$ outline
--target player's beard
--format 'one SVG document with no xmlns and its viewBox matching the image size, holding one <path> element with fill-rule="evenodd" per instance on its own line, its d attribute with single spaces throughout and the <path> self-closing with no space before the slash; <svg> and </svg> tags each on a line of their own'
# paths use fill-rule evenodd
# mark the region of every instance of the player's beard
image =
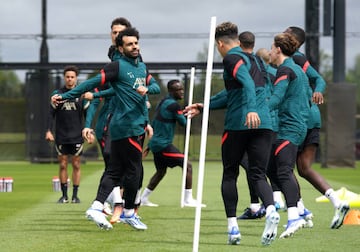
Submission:
<svg viewBox="0 0 360 252">
<path fill-rule="evenodd" d="M 127 57 L 135 59 L 139 56 L 139 50 L 137 49 L 135 49 L 131 51 L 124 51 L 124 55 Z"/>
</svg>

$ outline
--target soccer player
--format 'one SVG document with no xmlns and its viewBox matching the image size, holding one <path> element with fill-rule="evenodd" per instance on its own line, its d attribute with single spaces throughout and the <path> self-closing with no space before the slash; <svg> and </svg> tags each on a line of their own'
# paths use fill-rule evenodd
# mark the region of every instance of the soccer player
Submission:
<svg viewBox="0 0 360 252">
<path fill-rule="evenodd" d="M 349 204 L 345 201 L 341 201 L 333 189 L 321 175 L 314 170 L 313 170 L 311 166 L 315 159 L 316 153 L 320 143 L 320 139 L 321 117 L 318 105 L 323 104 L 324 100 L 323 95 L 326 85 L 326 83 L 319 73 L 314 69 L 306 58 L 307 57 L 298 50 L 296 50 L 292 57 L 295 63 L 300 66 L 309 78 L 312 95 L 310 115 L 310 120 L 308 121 L 306 138 L 299 148 L 296 164 L 299 175 L 304 178 L 314 186 L 317 190 L 328 198 L 335 208 L 335 213 L 330 225 L 330 228 L 335 229 L 339 228 L 343 223 L 344 218 L 349 210 Z M 285 32 L 293 35 L 298 42 L 298 46 L 297 49 L 299 49 L 305 41 L 305 31 L 299 27 L 292 26 L 287 28 Z M 301 199 L 299 200 L 298 206 L 300 215 L 312 217 L 312 214 L 305 207 Z"/>
<path fill-rule="evenodd" d="M 82 83 L 71 93 L 54 96 L 51 98 L 55 102 L 77 96 L 96 87 L 104 85 L 106 82 L 110 82 L 116 96 L 116 105 L 110 125 L 111 142 L 110 159 L 110 164 L 104 175 L 99 187 L 96 198 L 86 213 L 87 218 L 96 223 L 99 227 L 107 230 L 113 227 L 107 220 L 103 212 L 103 205 L 106 199 L 119 179 L 124 178 L 124 209 L 121 218 L 123 222 L 127 223 L 136 229 L 144 230 L 148 228 L 135 214 L 135 198 L 141 182 L 143 172 L 142 159 L 142 147 L 148 116 L 147 117 L 146 94 L 155 94 L 161 91 L 155 79 L 148 75 L 146 66 L 140 59 L 139 55 L 140 47 L 138 42 L 139 38 L 139 32 L 134 28 L 127 28 L 120 32 L 116 39 L 116 45 L 119 51 L 123 56 L 117 60 L 108 64 L 102 69 L 98 75 Z"/>
<path fill-rule="evenodd" d="M 249 71 L 252 78 L 257 84 L 266 82 L 264 86 L 259 88 L 265 88 L 266 92 L 267 91 L 266 95 L 268 98 L 271 94 L 271 85 L 272 87 L 271 79 L 266 69 L 266 67 L 262 59 L 254 54 L 253 50 L 255 45 L 255 36 L 251 31 L 246 31 L 239 34 L 240 46 L 244 55 L 244 57 L 248 59 L 247 65 L 249 65 L 250 71 Z M 250 172 L 248 172 L 249 166 L 247 155 L 242 161 L 241 165 L 245 170 L 249 189 L 250 197 L 250 207 L 246 208 L 243 214 L 238 217 L 238 219 L 248 220 L 249 219 L 255 219 L 262 218 L 266 213 L 264 206 L 260 204 L 258 195 L 257 195 L 255 186 L 252 182 L 250 176 Z M 271 114 L 272 123 L 273 131 L 273 139 L 275 139 L 275 135 L 274 128 L 277 128 L 277 121 L 273 118 L 274 114 Z"/>
<path fill-rule="evenodd" d="M 285 238 L 290 236 L 306 224 L 305 220 L 299 216 L 297 208 L 297 203 L 299 199 L 299 189 L 293 173 L 295 165 L 298 147 L 305 139 L 307 128 L 307 121 L 309 117 L 310 109 L 309 102 L 310 94 L 304 83 L 308 82 L 307 77 L 300 67 L 295 64 L 291 56 L 297 50 L 297 42 L 293 36 L 289 34 L 282 33 L 274 37 L 274 41 L 271 47 L 270 55 L 271 63 L 277 66 L 276 80 L 274 83 L 274 89 L 269 101 L 269 106 L 271 110 L 278 109 L 278 113 L 279 125 L 277 137 L 272 155 L 276 166 L 268 166 L 268 177 L 279 186 L 285 197 L 287 206 L 288 220 L 286 229 L 280 236 L 280 238 Z"/>
<path fill-rule="evenodd" d="M 91 125 L 101 101 L 103 101 L 97 120 L 95 131 L 96 138 L 100 146 L 106 170 L 109 165 L 110 159 L 110 150 L 111 140 L 109 130 L 109 125 L 115 105 L 113 91 L 109 83 L 106 83 L 102 89 L 95 88 L 95 92 L 93 93 L 89 92 L 84 95 L 92 100 L 88 109 L 85 122 L 85 126 L 82 132 L 85 139 L 91 137 L 94 131 L 91 129 Z M 111 61 L 115 61 L 122 56 L 116 47 L 116 38 L 119 33 L 127 27 L 131 27 L 131 23 L 126 18 L 120 17 L 114 19 L 111 24 L 111 32 L 110 34 L 112 43 L 108 51 L 108 56 Z M 109 196 L 108 201 L 113 205 L 112 218 L 110 219 L 110 223 L 114 223 L 118 221 L 122 211 L 123 205 L 123 201 L 120 190 L 121 181 L 118 182 Z M 111 209 L 105 206 L 104 210 L 106 214 L 111 214 Z M 104 179 L 102 175 L 101 180 Z"/>
<path fill-rule="evenodd" d="M 153 207 L 157 207 L 159 205 L 150 202 L 149 197 L 166 174 L 168 167 L 172 168 L 178 166 L 183 168 L 184 158 L 184 154 L 182 153 L 172 144 L 175 132 L 176 123 L 178 123 L 182 126 L 186 126 L 186 119 L 177 101 L 183 99 L 184 95 L 184 88 L 182 84 L 179 80 L 170 80 L 167 85 L 168 95 L 160 101 L 156 108 L 154 119 L 152 122 L 152 126 L 154 130 L 154 135 L 150 140 L 147 148 L 144 154 L 145 157 L 150 149 L 153 153 L 156 172 L 151 178 L 148 185 L 144 190 L 141 196 L 141 205 Z M 193 199 L 192 192 L 192 166 L 189 161 L 187 165 L 184 206 L 196 207 L 197 202 Z"/>
<path fill-rule="evenodd" d="M 266 209 L 266 216 L 265 227 L 261 237 L 261 243 L 268 246 L 275 238 L 277 234 L 277 228 L 280 218 L 274 206 L 272 191 L 270 186 L 267 182 L 265 174 L 271 147 L 272 129 L 269 109 L 265 101 L 266 97 L 264 88 L 265 82 L 254 82 L 249 73 L 250 67 L 239 45 L 238 34 L 238 29 L 236 25 L 230 22 L 225 22 L 216 27 L 215 35 L 216 45 L 219 52 L 223 56 L 224 71 L 223 76 L 225 89 L 210 98 L 210 109 L 227 109 L 226 111 L 222 141 L 222 152 L 223 172 L 221 190 L 223 200 L 228 224 L 228 244 L 236 245 L 240 244 L 241 236 L 236 216 L 236 212 L 238 200 L 237 181 L 239 174 L 239 165 L 245 153 L 247 153 L 249 162 L 249 169 L 251 181 L 255 186 L 257 193 L 261 199 Z M 186 107 L 185 112 L 193 116 L 199 114 L 202 104 L 197 103 Z"/>
<path fill-rule="evenodd" d="M 80 200 L 78 196 L 78 190 L 80 183 L 81 172 L 80 169 L 80 156 L 82 155 L 83 147 L 83 140 L 81 132 L 83 125 L 83 120 L 84 112 L 89 105 L 89 102 L 81 98 L 77 98 L 68 100 L 56 106 L 52 103 L 50 109 L 48 120 L 48 129 L 45 138 L 49 141 L 55 141 L 55 147 L 58 154 L 59 168 L 59 175 L 61 186 L 62 195 L 58 201 L 58 203 L 68 203 L 68 173 L 67 169 L 68 163 L 68 159 L 71 158 L 72 165 L 73 169 L 72 174 L 72 178 L 73 190 L 71 202 L 74 203 L 80 203 Z M 60 89 L 54 91 L 52 95 L 58 94 L 60 95 L 69 91 L 75 87 L 77 83 L 77 78 L 79 71 L 76 66 L 66 66 L 63 72 L 65 81 L 65 85 Z M 52 133 L 53 125 L 55 119 L 55 139 Z"/>
</svg>

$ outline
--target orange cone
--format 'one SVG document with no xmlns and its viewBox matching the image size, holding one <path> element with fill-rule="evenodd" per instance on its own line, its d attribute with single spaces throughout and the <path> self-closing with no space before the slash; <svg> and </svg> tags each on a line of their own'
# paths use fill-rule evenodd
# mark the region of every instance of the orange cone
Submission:
<svg viewBox="0 0 360 252">
<path fill-rule="evenodd" d="M 350 210 L 345 217 L 343 224 L 352 225 L 360 225 L 360 211 L 358 210 Z"/>
</svg>

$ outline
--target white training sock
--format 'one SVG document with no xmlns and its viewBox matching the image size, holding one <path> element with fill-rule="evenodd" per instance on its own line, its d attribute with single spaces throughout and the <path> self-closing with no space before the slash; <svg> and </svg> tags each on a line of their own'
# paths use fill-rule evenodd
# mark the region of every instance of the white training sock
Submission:
<svg viewBox="0 0 360 252">
<path fill-rule="evenodd" d="M 147 188 L 145 188 L 142 193 L 141 198 L 142 201 L 147 201 L 148 199 L 148 198 L 153 191 Z"/>
<path fill-rule="evenodd" d="M 185 189 L 185 198 L 184 199 L 186 202 L 192 200 L 193 198 L 192 193 L 192 189 Z"/>
<path fill-rule="evenodd" d="M 331 188 L 327 190 L 324 195 L 330 200 L 336 210 L 340 205 L 341 203 L 341 201 L 332 188 Z"/>
<path fill-rule="evenodd" d="M 113 205 L 113 190 L 108 196 L 106 200 L 106 202 L 108 202 L 112 207 Z"/>
<path fill-rule="evenodd" d="M 104 207 L 102 203 L 99 201 L 96 200 L 92 203 L 91 208 L 97 210 L 102 211 Z"/>
<path fill-rule="evenodd" d="M 138 189 L 135 200 L 135 202 L 134 202 L 136 205 L 140 204 L 141 198 L 141 189 Z"/>
<path fill-rule="evenodd" d="M 300 215 L 304 214 L 305 208 L 304 204 L 302 199 L 300 199 L 297 203 L 298 214 Z"/>
<path fill-rule="evenodd" d="M 135 209 L 128 209 L 124 208 L 123 211 L 124 211 L 124 215 L 127 217 L 129 217 L 133 215 L 135 211 L 133 210 Z"/>
<path fill-rule="evenodd" d="M 234 228 L 234 226 L 238 227 L 237 218 L 235 217 L 229 217 L 228 219 L 227 217 L 228 223 L 228 232 L 230 232 L 233 226 Z"/>
<path fill-rule="evenodd" d="M 274 202 L 279 202 L 277 203 L 282 202 L 283 202 L 283 200 L 281 194 L 282 196 L 282 192 L 280 191 L 273 191 L 273 194 Z"/>
<path fill-rule="evenodd" d="M 297 207 L 290 207 L 287 209 L 288 215 L 288 220 L 292 220 L 297 219 L 300 217 L 298 211 Z"/>
<path fill-rule="evenodd" d="M 115 187 L 114 187 L 111 193 L 112 195 L 112 200 L 113 204 L 122 203 L 123 203 L 123 200 L 121 195 L 120 188 L 119 186 Z"/>
<path fill-rule="evenodd" d="M 250 206 L 251 211 L 254 213 L 260 210 L 261 206 L 260 203 L 251 203 Z"/>
<path fill-rule="evenodd" d="M 276 210 L 275 206 L 273 205 L 269 205 L 266 209 L 266 217 L 270 215 L 270 213 L 277 211 Z"/>
</svg>

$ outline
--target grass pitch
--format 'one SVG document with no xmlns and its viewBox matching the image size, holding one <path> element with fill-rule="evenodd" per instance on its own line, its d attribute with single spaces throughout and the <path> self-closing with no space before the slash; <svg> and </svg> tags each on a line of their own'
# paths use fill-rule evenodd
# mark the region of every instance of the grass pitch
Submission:
<svg viewBox="0 0 360 252">
<path fill-rule="evenodd" d="M 58 174 L 58 164 L 31 164 L 24 162 L 1 162 L 0 167 L 0 177 L 14 177 L 14 187 L 12 193 L 0 193 L 0 251 L 44 252 L 55 251 L 192 251 L 195 213 L 195 208 L 180 208 L 181 168 L 169 169 L 167 174 L 151 197 L 151 201 L 160 205 L 158 208 L 142 207 L 139 214 L 148 226 L 147 231 L 137 231 L 126 225 L 118 224 L 110 231 L 99 230 L 96 225 L 85 218 L 85 212 L 96 195 L 99 179 L 103 170 L 103 162 L 88 162 L 82 165 L 82 180 L 79 190 L 80 204 L 55 204 L 61 193 L 52 191 L 51 177 Z M 329 228 L 334 211 L 331 203 L 316 203 L 315 198 L 321 195 L 310 184 L 300 178 L 302 193 L 306 206 L 314 213 L 314 227 L 310 229 L 302 229 L 289 239 L 276 240 L 268 248 L 259 244 L 264 225 L 264 220 L 238 221 L 242 237 L 241 244 L 237 246 L 227 246 L 227 224 L 220 192 L 220 186 L 222 170 L 220 162 L 206 162 L 203 196 L 203 202 L 208 206 L 202 209 L 200 233 L 199 251 L 302 251 L 357 251 L 360 229 L 360 225 L 345 225 L 336 231 Z M 335 190 L 343 186 L 356 193 L 360 193 L 360 169 L 322 169 L 317 165 L 313 166 L 325 177 Z M 239 196 L 238 215 L 250 204 L 244 171 L 241 170 L 238 185 Z M 144 187 L 155 170 L 153 162 L 144 162 L 145 172 Z M 280 212 L 281 218 L 278 235 L 282 232 L 287 220 L 286 212 Z M 194 162 L 194 197 L 196 197 L 198 164 Z"/>
</svg>

